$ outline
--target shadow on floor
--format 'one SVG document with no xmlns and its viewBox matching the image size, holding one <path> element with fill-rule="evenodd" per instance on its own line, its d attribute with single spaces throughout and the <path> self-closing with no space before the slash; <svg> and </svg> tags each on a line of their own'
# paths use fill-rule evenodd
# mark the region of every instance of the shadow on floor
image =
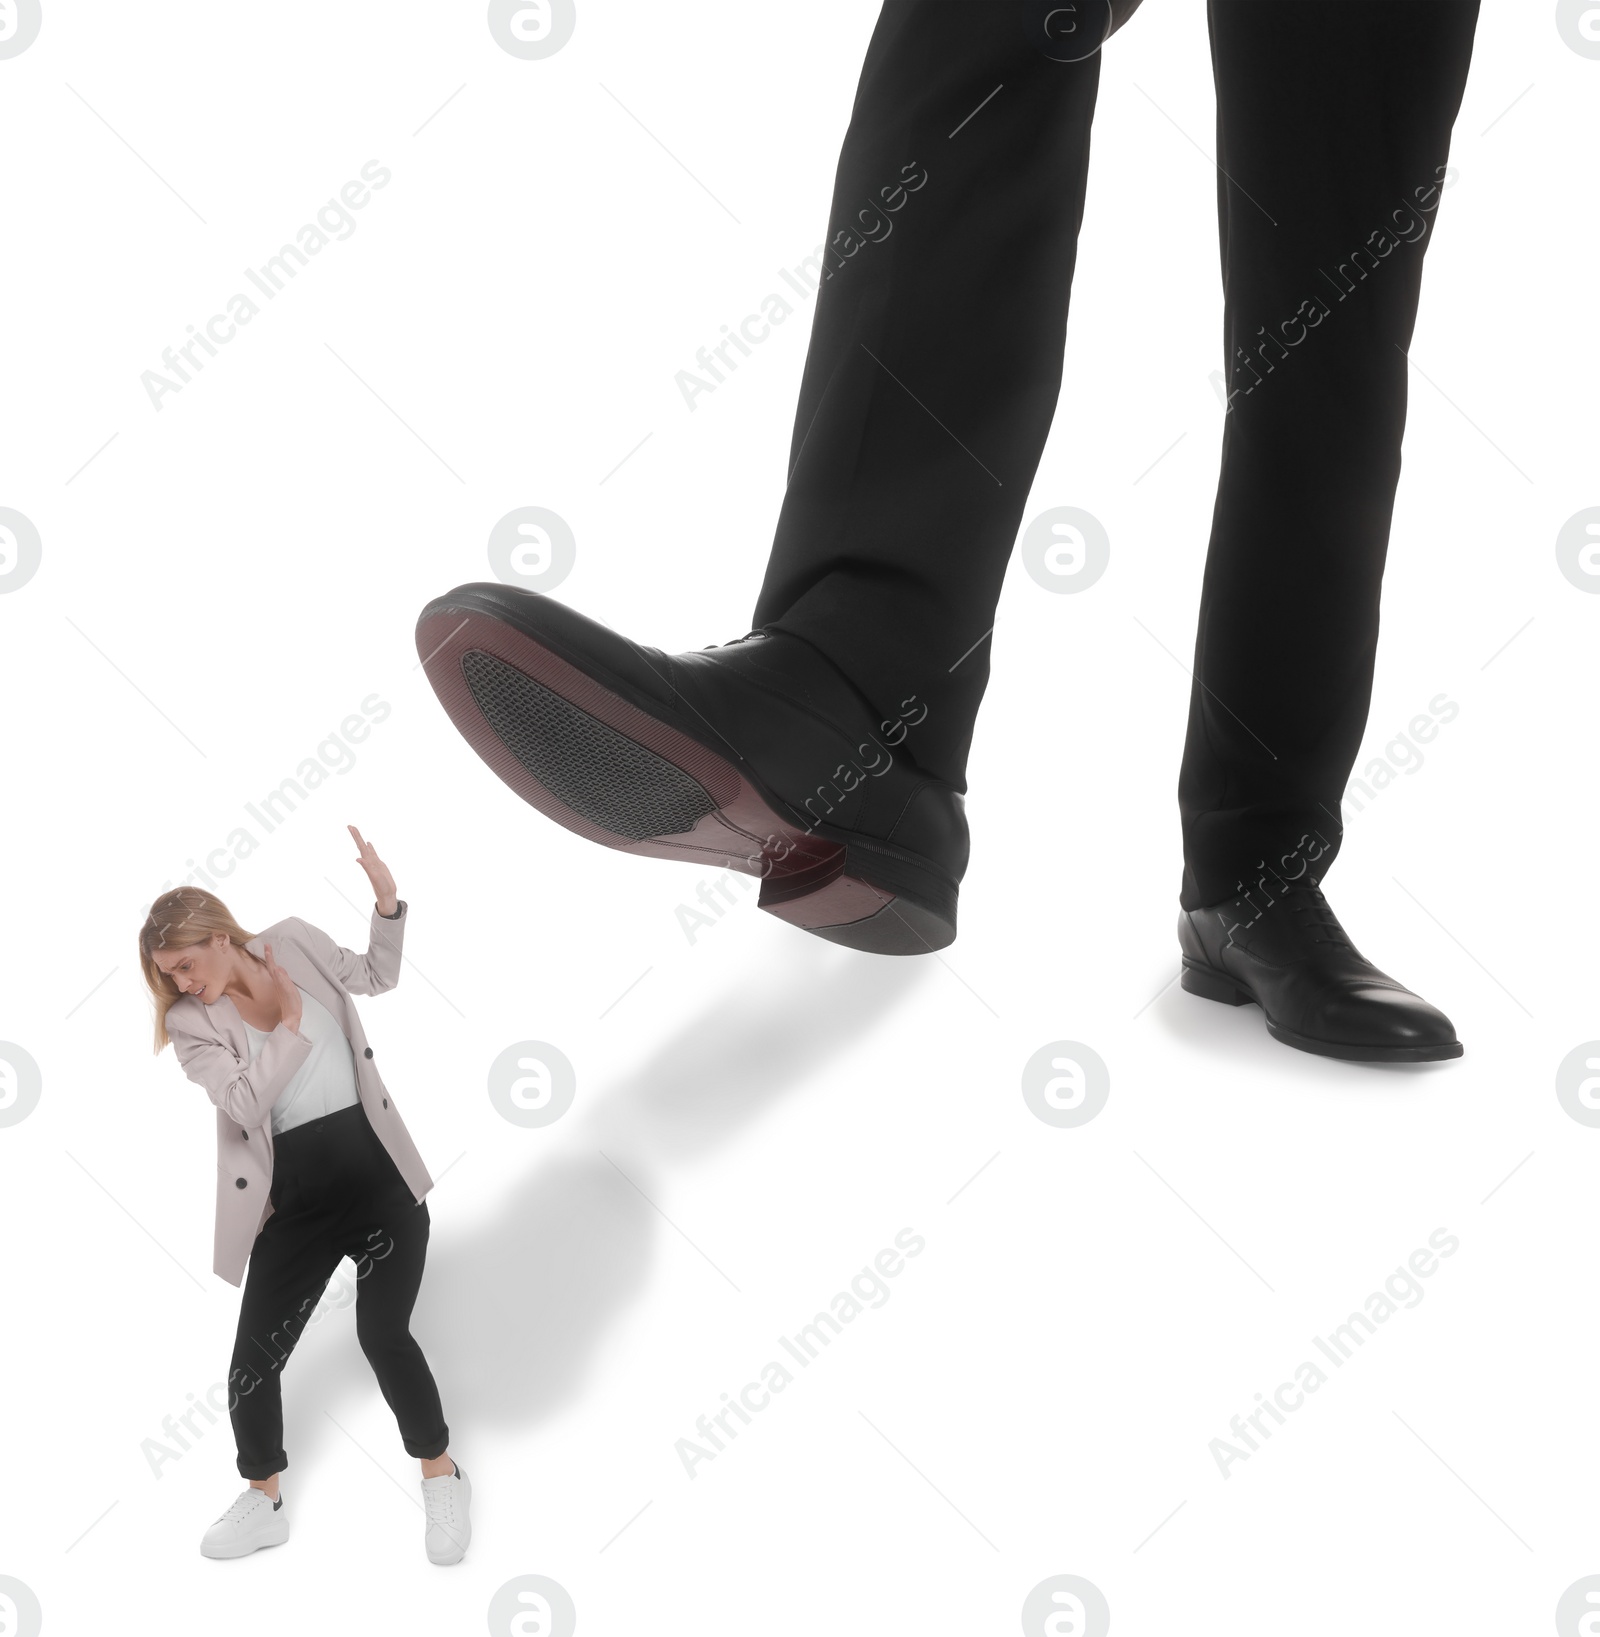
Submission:
<svg viewBox="0 0 1600 1637">
<path fill-rule="evenodd" d="M 579 1388 L 609 1325 L 650 1280 L 661 1235 L 674 1233 L 641 1192 L 672 1214 L 673 1170 L 731 1140 L 831 1063 L 845 1063 L 853 1046 L 887 1019 L 931 974 L 931 962 L 870 957 L 813 940 L 787 941 L 748 966 L 665 1039 L 644 1049 L 637 1064 L 583 1097 L 566 1118 L 582 1117 L 592 1143 L 533 1161 L 516 1187 L 508 1188 L 487 1220 L 459 1233 L 450 1229 L 450 1178 L 429 1199 L 435 1230 L 413 1326 L 439 1382 L 447 1415 L 475 1429 L 535 1425 Z M 341 1433 L 332 1422 L 374 1391 L 373 1378 L 356 1344 L 353 1311 L 330 1312 L 308 1331 L 285 1373 L 286 1447 L 303 1473 Z"/>
</svg>

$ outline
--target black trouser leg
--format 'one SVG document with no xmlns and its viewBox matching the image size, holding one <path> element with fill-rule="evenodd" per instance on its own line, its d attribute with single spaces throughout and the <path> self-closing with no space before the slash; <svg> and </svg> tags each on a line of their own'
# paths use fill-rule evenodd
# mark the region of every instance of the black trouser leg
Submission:
<svg viewBox="0 0 1600 1637">
<path fill-rule="evenodd" d="M 838 665 L 887 719 L 912 695 L 928 707 L 905 747 L 921 767 L 964 790 L 966 755 L 989 668 L 987 641 L 1003 575 L 1056 404 L 1100 60 L 1054 61 L 1029 36 L 1029 6 L 1010 0 L 886 0 L 869 47 L 837 171 L 826 255 L 791 445 L 789 481 L 753 625 L 773 624 L 811 642 Z"/>
<path fill-rule="evenodd" d="M 357 1271 L 356 1324 L 358 1340 L 397 1423 L 407 1453 L 421 1460 L 443 1455 L 450 1442 L 437 1387 L 422 1351 L 408 1327 L 420 1285 L 430 1227 L 427 1203 L 408 1201 L 384 1214 L 382 1233 L 363 1233 L 361 1242 L 347 1245 Z"/>
<path fill-rule="evenodd" d="M 238 1471 L 246 1479 L 264 1479 L 288 1466 L 283 1444 L 281 1373 L 340 1259 L 349 1255 L 356 1265 L 356 1335 L 398 1424 L 406 1452 L 422 1460 L 443 1455 L 449 1441 L 436 1384 L 408 1325 L 424 1269 L 430 1222 L 426 1201 L 416 1202 L 358 1104 L 284 1133 L 274 1141 L 273 1212 L 252 1248 L 230 1371 L 230 1414 L 238 1450 Z"/>
<path fill-rule="evenodd" d="M 1471 0 L 1211 0 L 1229 411 L 1198 625 L 1188 736 L 1178 790 L 1186 860 L 1180 901 L 1187 910 L 1218 901 L 1263 876 L 1320 878 L 1340 846 L 1340 802 L 1367 719 L 1379 622 L 1379 598 L 1406 416 L 1408 359 L 1425 251 L 1434 231 L 1453 121 L 1462 97 L 1479 4 Z"/>
<path fill-rule="evenodd" d="M 265 1479 L 287 1468 L 287 1458 L 283 1443 L 282 1372 L 342 1255 L 324 1239 L 298 1231 L 290 1219 L 273 1216 L 257 1237 L 249 1261 L 229 1376 L 229 1410 L 237 1451 L 237 1470 L 245 1479 Z"/>
</svg>

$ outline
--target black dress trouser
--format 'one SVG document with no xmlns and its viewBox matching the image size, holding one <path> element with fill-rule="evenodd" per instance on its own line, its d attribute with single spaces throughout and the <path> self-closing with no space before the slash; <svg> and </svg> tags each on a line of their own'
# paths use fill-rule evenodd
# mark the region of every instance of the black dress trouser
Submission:
<svg viewBox="0 0 1600 1637">
<path fill-rule="evenodd" d="M 229 1376 L 229 1406 L 241 1477 L 261 1480 L 285 1469 L 281 1372 L 341 1258 L 351 1256 L 357 1269 L 356 1326 L 358 1341 L 396 1418 L 407 1454 L 424 1459 L 441 1456 L 448 1447 L 448 1432 L 433 1375 L 408 1326 L 423 1272 L 430 1222 L 426 1201 L 416 1201 L 359 1104 L 290 1129 L 274 1138 L 271 1195 L 274 1211 L 253 1243 Z"/>
<path fill-rule="evenodd" d="M 1179 782 L 1186 909 L 1223 899 L 1266 867 L 1319 879 L 1339 847 L 1341 797 L 1362 736 L 1371 693 L 1381 586 L 1405 420 L 1409 344 L 1476 25 L 1478 0 L 1210 0 L 1228 394 L 1221 471 L 1202 592 L 1187 740 Z M 1044 7 L 1035 0 L 886 0 L 870 43 L 838 166 L 825 261 L 791 445 L 789 480 L 753 622 L 787 629 L 827 654 L 887 719 L 913 694 L 929 707 L 909 749 L 921 767 L 962 789 L 1001 583 L 1057 400 L 1101 54 L 1063 61 L 1039 27 L 1041 17 L 1105 13 L 1105 0 Z M 1161 27 L 1163 0 L 1153 0 L 1136 26 Z"/>
</svg>

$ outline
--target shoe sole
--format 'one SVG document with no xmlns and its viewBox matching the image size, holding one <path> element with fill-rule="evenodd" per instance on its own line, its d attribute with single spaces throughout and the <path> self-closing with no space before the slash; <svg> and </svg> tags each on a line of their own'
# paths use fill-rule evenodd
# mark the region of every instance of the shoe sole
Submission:
<svg viewBox="0 0 1600 1637">
<path fill-rule="evenodd" d="M 1412 1046 L 1374 1046 L 1337 1043 L 1306 1036 L 1279 1024 L 1261 1007 L 1268 1033 L 1275 1039 L 1296 1049 L 1316 1055 L 1356 1062 L 1423 1062 L 1455 1059 L 1463 1055 L 1465 1047 L 1458 1041 Z M 1260 1004 L 1255 997 L 1224 973 L 1184 956 L 1180 985 L 1186 992 L 1226 1005 Z"/>
<path fill-rule="evenodd" d="M 258 1550 L 286 1543 L 289 1538 L 289 1529 L 285 1526 L 281 1534 L 271 1539 L 258 1539 L 221 1549 L 209 1549 L 203 1544 L 201 1548 L 201 1554 L 209 1559 L 220 1560 L 232 1560 L 248 1555 Z"/>
<path fill-rule="evenodd" d="M 616 687 L 579 668 L 504 618 L 486 598 L 467 591 L 436 600 L 423 609 L 416 631 L 417 647 L 430 682 L 462 738 L 507 786 L 541 813 L 585 839 L 623 852 L 731 870 L 761 878 L 758 908 L 811 934 L 859 951 L 885 955 L 923 954 L 946 946 L 955 938 L 955 891 L 907 851 L 820 827 L 807 829 L 781 814 L 781 804 L 760 788 L 747 768 L 648 714 Z"/>
</svg>

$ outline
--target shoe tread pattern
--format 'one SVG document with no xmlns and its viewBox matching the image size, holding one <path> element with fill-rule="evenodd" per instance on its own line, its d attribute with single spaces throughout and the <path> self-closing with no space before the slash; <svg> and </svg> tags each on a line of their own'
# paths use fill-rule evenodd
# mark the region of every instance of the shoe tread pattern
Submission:
<svg viewBox="0 0 1600 1637">
<path fill-rule="evenodd" d="M 717 806 L 708 792 L 687 773 L 493 655 L 473 649 L 462 656 L 462 671 L 476 704 L 493 731 L 533 778 L 574 812 L 616 836 L 635 841 L 687 832 Z"/>
</svg>

